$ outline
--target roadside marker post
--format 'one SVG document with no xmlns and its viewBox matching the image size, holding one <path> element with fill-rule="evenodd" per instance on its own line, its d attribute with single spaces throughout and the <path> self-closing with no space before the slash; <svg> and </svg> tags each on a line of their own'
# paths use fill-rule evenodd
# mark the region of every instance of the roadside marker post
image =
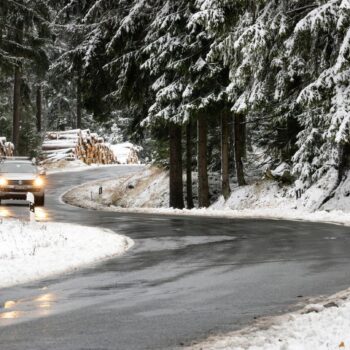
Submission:
<svg viewBox="0 0 350 350">
<path fill-rule="evenodd" d="M 26 199 L 29 203 L 30 217 L 30 221 L 35 221 L 35 199 L 33 193 L 28 192 L 27 195 Z"/>
</svg>

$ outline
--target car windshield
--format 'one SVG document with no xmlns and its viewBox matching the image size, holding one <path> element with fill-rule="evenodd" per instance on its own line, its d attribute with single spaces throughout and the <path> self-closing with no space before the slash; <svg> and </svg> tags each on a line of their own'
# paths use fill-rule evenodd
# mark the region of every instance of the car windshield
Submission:
<svg viewBox="0 0 350 350">
<path fill-rule="evenodd" d="M 32 174 L 36 173 L 36 167 L 30 163 L 22 163 L 10 162 L 6 162 L 2 164 L 0 164 L 0 173 L 28 173 Z"/>
</svg>

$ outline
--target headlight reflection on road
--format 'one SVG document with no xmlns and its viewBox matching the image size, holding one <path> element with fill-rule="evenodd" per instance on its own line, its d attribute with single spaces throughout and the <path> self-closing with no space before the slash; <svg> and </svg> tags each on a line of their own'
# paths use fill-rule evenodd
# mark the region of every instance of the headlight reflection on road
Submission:
<svg viewBox="0 0 350 350">
<path fill-rule="evenodd" d="M 24 313 L 20 311 L 8 311 L 10 312 L 6 312 L 0 313 L 0 319 L 17 319 L 23 316 Z"/>
<path fill-rule="evenodd" d="M 17 302 L 12 300 L 9 300 L 5 302 L 3 308 L 7 311 L 0 313 L 0 319 L 15 319 L 20 318 L 23 314 L 23 312 L 15 310 L 11 311 L 8 310 L 10 310 L 14 308 L 17 304 Z"/>
<path fill-rule="evenodd" d="M 4 309 L 10 309 L 14 307 L 17 303 L 15 301 L 9 300 L 10 301 L 6 301 L 4 304 Z"/>
<path fill-rule="evenodd" d="M 5 218 L 9 217 L 11 216 L 11 212 L 6 208 L 0 207 L 0 217 Z"/>
<path fill-rule="evenodd" d="M 44 221 L 48 220 L 48 214 L 44 208 L 40 207 L 36 207 L 35 210 L 35 220 L 38 221 Z"/>
<path fill-rule="evenodd" d="M 0 312 L 0 320 L 7 320 L 7 324 L 10 320 L 21 319 L 30 319 L 31 317 L 46 316 L 50 315 L 52 313 L 52 309 L 58 298 L 55 293 L 46 293 L 30 299 L 24 299 L 16 301 L 8 300 L 3 304 L 3 308 L 4 312 Z"/>
<path fill-rule="evenodd" d="M 57 300 L 57 296 L 53 293 L 47 293 L 42 295 L 41 295 L 36 298 L 33 300 L 36 306 L 36 311 L 38 315 L 42 317 L 45 316 L 49 316 L 52 312 L 52 308 L 54 304 L 55 304 Z"/>
<path fill-rule="evenodd" d="M 42 295 L 41 295 L 33 300 L 37 303 L 37 304 L 39 308 L 47 309 L 52 307 L 53 303 L 57 302 L 57 298 L 55 294 L 51 293 L 47 293 Z"/>
</svg>

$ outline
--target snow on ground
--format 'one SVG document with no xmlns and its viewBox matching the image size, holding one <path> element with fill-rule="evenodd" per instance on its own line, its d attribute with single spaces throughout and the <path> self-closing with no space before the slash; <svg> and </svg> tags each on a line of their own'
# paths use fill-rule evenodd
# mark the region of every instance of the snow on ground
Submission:
<svg viewBox="0 0 350 350">
<path fill-rule="evenodd" d="M 308 305 L 300 311 L 281 316 L 266 318 L 262 318 L 251 326 L 239 331 L 224 335 L 211 337 L 207 340 L 198 344 L 194 344 L 187 348 L 194 350 L 308 350 L 312 349 L 321 350 L 350 349 L 350 289 L 325 299 L 320 303 Z"/>
<path fill-rule="evenodd" d="M 73 189 L 63 195 L 63 200 L 73 205 L 94 209 L 122 212 L 154 213 L 162 215 L 177 215 L 223 217 L 228 218 L 260 218 L 281 219 L 329 222 L 340 224 L 350 224 L 350 211 L 337 210 L 336 204 L 342 203 L 342 208 L 346 209 L 344 202 L 348 201 L 348 210 L 350 206 L 350 197 L 343 197 L 343 201 L 332 205 L 331 207 L 321 206 L 324 197 L 334 185 L 334 174 L 330 173 L 320 182 L 302 194 L 301 199 L 296 199 L 295 188 L 270 180 L 258 180 L 249 185 L 240 187 L 232 186 L 232 194 L 226 202 L 221 196 L 207 209 L 178 210 L 167 207 L 169 201 L 168 184 L 168 173 L 154 167 L 145 167 L 144 171 L 122 178 L 91 182 Z M 211 173 L 211 189 L 215 192 L 212 197 L 216 198 L 220 187 L 216 182 L 219 177 Z M 99 189 L 102 185 L 104 194 L 99 195 Z M 345 191 L 343 186 L 339 191 Z M 314 210 L 321 207 L 321 210 Z"/>
<path fill-rule="evenodd" d="M 77 187 L 63 195 L 63 200 L 68 203 L 74 205 L 92 209 L 98 209 L 117 210 L 122 208 L 126 209 L 129 208 L 148 211 L 153 210 L 153 208 L 167 208 L 169 201 L 169 181 L 168 172 L 153 166 L 145 166 L 144 170 L 133 175 L 106 180 L 90 182 L 81 186 Z M 217 172 L 209 174 L 209 182 L 212 189 L 212 200 L 218 199 L 220 189 L 218 183 L 220 176 Z M 193 192 L 195 205 L 197 202 L 197 192 L 196 188 L 197 178 L 196 174 L 193 174 L 193 179 L 194 187 Z M 103 186 L 103 194 L 99 196 L 99 188 Z M 184 180 L 184 193 L 186 190 Z"/>
<path fill-rule="evenodd" d="M 133 245 L 133 240 L 105 229 L 93 228 L 68 224 L 42 223 L 27 223 L 14 220 L 1 219 L 0 224 L 0 287 L 2 288 L 39 279 L 80 268 L 122 254 Z"/>
<path fill-rule="evenodd" d="M 57 162 L 49 164 L 45 164 L 44 168 L 46 169 L 47 174 L 52 174 L 64 172 L 77 172 L 89 170 L 96 168 L 117 167 L 121 165 L 117 164 L 105 164 L 107 165 L 99 164 L 94 164 L 88 165 L 83 162 L 79 160 L 70 161 L 62 160 Z M 131 164 L 133 165 L 128 165 L 131 166 L 141 166 L 137 164 Z"/>
<path fill-rule="evenodd" d="M 109 209 L 117 207 L 126 208 L 136 206 L 141 208 L 148 207 L 160 208 L 166 206 L 169 200 L 168 189 L 168 180 L 167 173 L 155 167 L 145 167 L 143 171 L 127 176 L 114 179 L 99 181 L 94 181 L 75 188 L 63 195 L 63 199 L 70 204 L 93 209 Z M 103 193 L 99 195 L 99 188 L 103 186 Z"/>
<path fill-rule="evenodd" d="M 69 161 L 65 160 L 60 160 L 55 162 L 46 164 L 43 166 L 48 174 L 49 174 L 66 171 L 79 171 L 87 169 L 89 169 L 89 166 L 82 161 L 78 160 Z"/>
</svg>

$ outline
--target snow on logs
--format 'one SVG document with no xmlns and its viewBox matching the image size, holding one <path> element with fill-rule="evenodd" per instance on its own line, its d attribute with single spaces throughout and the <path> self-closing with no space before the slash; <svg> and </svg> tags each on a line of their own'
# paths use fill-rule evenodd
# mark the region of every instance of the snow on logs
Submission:
<svg viewBox="0 0 350 350">
<path fill-rule="evenodd" d="M 109 145 L 105 143 L 103 138 L 94 133 L 91 133 L 90 130 L 85 130 L 75 129 L 77 130 L 61 131 L 54 131 L 46 132 L 44 141 L 42 147 L 42 152 L 45 158 L 44 163 L 48 163 L 63 160 L 73 160 L 78 159 L 89 165 L 94 163 L 101 164 L 111 164 L 116 162 L 114 154 Z"/>
<path fill-rule="evenodd" d="M 9 142 L 7 142 L 5 137 L 0 137 L 0 156 L 13 156 L 14 154 L 14 147 L 13 143 Z"/>
</svg>

